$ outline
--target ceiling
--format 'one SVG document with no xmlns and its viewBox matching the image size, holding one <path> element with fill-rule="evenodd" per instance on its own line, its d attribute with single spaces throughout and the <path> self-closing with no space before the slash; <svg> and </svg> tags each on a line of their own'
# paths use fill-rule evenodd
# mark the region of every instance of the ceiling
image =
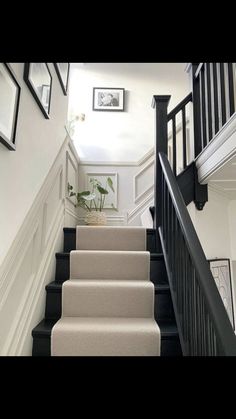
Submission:
<svg viewBox="0 0 236 419">
<path fill-rule="evenodd" d="M 219 191 L 220 192 L 229 199 L 236 200 L 236 156 L 235 156 L 230 160 L 228 161 L 211 175 L 208 182 L 208 185 L 214 189 Z"/>
</svg>

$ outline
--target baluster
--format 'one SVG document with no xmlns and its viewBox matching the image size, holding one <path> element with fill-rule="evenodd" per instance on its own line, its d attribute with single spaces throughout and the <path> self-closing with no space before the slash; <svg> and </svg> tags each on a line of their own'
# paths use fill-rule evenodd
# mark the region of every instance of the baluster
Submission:
<svg viewBox="0 0 236 419">
<path fill-rule="evenodd" d="M 225 94 L 225 80 L 224 67 L 224 63 L 220 63 L 220 76 L 221 94 L 221 103 L 222 121 L 222 126 L 225 124 L 226 120 L 226 111 Z"/>
<path fill-rule="evenodd" d="M 218 100 L 218 91 L 217 72 L 217 68 L 216 63 L 214 63 L 212 64 L 213 70 L 213 84 L 214 102 L 214 109 L 215 131 L 215 135 L 219 130 L 219 119 Z"/>
<path fill-rule="evenodd" d="M 187 165 L 187 158 L 186 141 L 186 108 L 185 106 L 182 110 L 182 123 L 183 147 L 183 167 L 184 169 Z"/>
<path fill-rule="evenodd" d="M 206 70 L 207 88 L 207 100 L 208 118 L 208 141 L 211 141 L 212 137 L 213 137 L 212 132 L 212 112 L 211 93 L 211 86 L 210 67 L 210 63 L 207 63 L 206 66 Z"/>
<path fill-rule="evenodd" d="M 200 93 L 201 113 L 201 123 L 202 141 L 202 149 L 207 145 L 207 141 L 206 122 L 206 116 L 205 97 L 205 81 L 204 66 L 202 70 L 201 70 L 199 75 L 200 79 Z"/>
<path fill-rule="evenodd" d="M 231 116 L 235 112 L 235 108 L 234 91 L 234 84 L 233 69 L 233 65 L 232 63 L 228 63 L 228 79 L 229 97 L 230 115 Z"/>
<path fill-rule="evenodd" d="M 173 172 L 176 177 L 176 162 L 177 158 L 176 153 L 176 118 L 175 115 L 172 119 L 172 133 L 173 149 Z"/>
</svg>

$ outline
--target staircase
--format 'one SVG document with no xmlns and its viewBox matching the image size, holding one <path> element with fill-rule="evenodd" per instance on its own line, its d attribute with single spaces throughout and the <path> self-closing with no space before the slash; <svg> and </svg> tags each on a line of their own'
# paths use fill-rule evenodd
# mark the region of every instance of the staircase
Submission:
<svg viewBox="0 0 236 419">
<path fill-rule="evenodd" d="M 83 304 L 83 299 L 87 298 L 87 293 L 84 281 L 73 279 L 66 281 L 70 278 L 76 278 L 77 273 L 70 272 L 70 251 L 76 249 L 76 229 L 74 228 L 64 228 L 64 253 L 56 253 L 56 269 L 55 280 L 46 286 L 46 299 L 45 318 L 32 330 L 33 342 L 33 356 L 51 356 L 51 339 L 53 326 L 58 323 L 53 330 L 57 329 L 59 324 L 59 334 L 62 339 L 66 324 L 66 317 L 58 322 L 60 318 L 62 314 L 62 286 L 64 292 L 63 297 L 64 303 L 64 314 L 70 314 L 71 306 L 74 306 L 74 310 L 73 315 L 80 315 Z M 155 230 L 150 229 L 146 231 L 146 250 L 150 252 L 150 280 L 153 282 L 155 291 L 155 300 L 154 313 L 155 319 L 160 329 L 161 337 L 161 356 L 175 356 L 182 355 L 170 292 L 170 288 L 168 283 L 163 253 L 156 254 Z M 124 279 L 115 285 L 120 287 L 121 300 L 123 295 L 130 295 L 130 302 L 133 296 L 137 293 L 137 280 L 130 284 L 130 281 L 126 282 L 125 283 Z M 102 323 L 100 318 L 92 325 L 88 318 L 75 326 L 81 330 L 85 328 L 94 328 L 93 333 L 96 334 L 96 330 L 104 331 L 104 323 Z M 105 288 L 107 291 L 107 298 L 114 298 L 113 290 L 115 282 L 112 283 L 108 291 L 106 284 L 100 282 L 103 291 L 97 297 L 100 301 L 100 306 L 103 307 L 102 300 Z M 110 331 L 116 330 L 124 320 L 119 317 L 119 325 L 110 318 Z M 133 329 L 138 337 L 142 323 L 140 318 L 136 325 L 132 323 Z M 77 308 L 73 300 L 75 294 L 78 298 L 82 298 L 80 308 Z M 95 293 L 97 284 L 90 280 L 90 292 Z M 86 236 L 82 238 L 83 232 L 81 228 L 81 237 L 77 239 L 78 241 L 83 239 L 83 249 L 86 248 Z M 142 304 L 143 294 L 151 292 L 143 288 L 140 297 L 140 304 Z M 90 312 L 95 311 L 96 300 L 90 307 Z M 123 252 L 130 250 L 125 248 L 127 239 L 122 244 Z M 114 299 L 113 310 L 119 310 L 119 305 L 117 306 Z M 78 258 L 77 252 L 72 252 L 72 258 Z M 148 320 L 149 315 L 146 312 L 144 322 Z M 124 308 L 128 313 L 130 309 L 129 305 Z M 141 345 L 141 341 L 137 341 L 137 346 Z M 83 263 L 80 259 L 80 270 Z M 102 246 L 103 237 L 102 236 L 100 246 Z M 102 345 L 100 351 L 104 353 Z M 87 310 L 85 304 L 83 310 Z M 66 303 L 67 296 L 69 301 Z M 125 275 L 125 269 L 122 275 Z M 145 287 L 149 288 L 146 283 Z M 77 262 L 74 266 L 78 266 Z M 99 314 L 104 315 L 104 312 Z"/>
</svg>

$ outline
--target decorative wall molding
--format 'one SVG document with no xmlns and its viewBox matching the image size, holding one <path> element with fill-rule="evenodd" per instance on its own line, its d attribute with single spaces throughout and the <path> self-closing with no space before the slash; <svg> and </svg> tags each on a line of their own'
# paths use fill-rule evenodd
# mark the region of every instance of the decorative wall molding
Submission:
<svg viewBox="0 0 236 419">
<path fill-rule="evenodd" d="M 154 167 L 154 159 L 151 161 L 137 173 L 134 177 L 134 183 L 133 187 L 134 191 L 134 202 L 136 203 L 149 193 L 150 193 L 154 186 L 154 174 L 150 186 L 147 181 L 147 185 L 143 192 L 142 192 L 138 194 L 138 183 L 140 178 L 144 176 L 145 176 L 145 174 L 150 167 Z"/>
<path fill-rule="evenodd" d="M 129 224 L 133 221 L 135 217 L 140 216 L 142 212 L 144 212 L 146 208 L 152 204 L 153 204 L 153 193 L 152 193 L 148 196 L 138 205 L 131 211 L 128 213 L 127 218 L 127 223 Z"/>
<path fill-rule="evenodd" d="M 23 222 L 0 268 L 0 355 L 31 355 L 32 340 L 31 333 L 33 324 L 34 326 L 41 320 L 45 306 L 45 285 L 52 280 L 52 271 L 55 267 L 55 252 L 62 250 L 63 236 L 63 227 L 65 223 L 65 215 L 69 213 L 73 226 L 77 225 L 78 217 L 77 212 L 74 207 L 65 197 L 65 188 L 67 165 L 68 160 L 76 161 L 75 170 L 75 175 L 78 179 L 78 161 L 68 136 L 64 142 L 47 176 Z"/>
<path fill-rule="evenodd" d="M 110 204 L 113 203 L 115 209 L 117 209 L 118 205 L 118 173 L 116 172 L 104 172 L 100 171 L 102 172 L 86 172 L 85 175 L 85 190 L 89 190 L 91 189 L 89 181 L 90 178 L 95 178 L 102 183 L 102 186 L 105 187 L 106 178 L 109 177 L 112 179 L 113 184 L 115 192 L 111 191 L 108 187 L 109 193 L 106 198 L 105 203 L 104 209 L 110 209 L 112 208 Z"/>
</svg>

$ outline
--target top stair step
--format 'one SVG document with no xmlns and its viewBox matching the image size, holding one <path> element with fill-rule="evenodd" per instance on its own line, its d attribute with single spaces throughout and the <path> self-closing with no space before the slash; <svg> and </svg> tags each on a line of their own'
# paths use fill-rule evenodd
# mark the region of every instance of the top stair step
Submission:
<svg viewBox="0 0 236 419">
<path fill-rule="evenodd" d="M 106 226 L 106 236 L 102 233 L 102 228 L 105 228 L 101 226 L 98 227 L 91 227 L 97 230 L 95 230 L 99 240 L 97 240 L 99 248 L 94 249 L 94 243 L 92 243 L 93 248 L 84 248 L 84 245 L 79 239 L 80 245 L 77 250 L 138 250 L 146 250 L 154 253 L 156 250 L 155 229 L 146 229 L 142 227 L 124 227 Z M 76 250 L 76 228 L 72 228 L 64 227 L 64 252 L 69 252 L 72 250 Z M 137 249 L 137 241 L 135 245 L 135 248 L 131 248 L 133 245 L 127 236 L 127 240 L 120 237 L 124 234 L 128 236 L 129 232 L 133 238 L 135 235 L 138 236 L 138 229 L 143 229 L 142 238 L 145 242 L 138 246 L 142 246 L 142 248 Z M 89 238 L 87 233 L 89 232 L 88 228 L 92 228 L 87 226 L 79 226 L 80 228 L 82 227 L 80 237 L 82 238 L 83 233 L 82 229 L 85 229 L 87 246 L 89 241 L 91 246 L 91 233 Z M 104 238 L 110 235 L 109 249 L 104 249 Z M 125 249 L 120 241 L 120 239 L 124 241 L 125 240 L 125 246 L 129 248 Z M 120 229 L 125 229 L 124 233 Z M 118 246 L 123 247 L 119 249 Z M 110 230 L 108 234 L 108 229 Z M 133 229 L 133 232 L 130 230 Z"/>
<path fill-rule="evenodd" d="M 146 229 L 143 227 L 134 227 L 124 226 L 126 227 L 118 226 L 76 226 L 76 250 L 96 250 L 125 251 L 146 251 Z"/>
</svg>

